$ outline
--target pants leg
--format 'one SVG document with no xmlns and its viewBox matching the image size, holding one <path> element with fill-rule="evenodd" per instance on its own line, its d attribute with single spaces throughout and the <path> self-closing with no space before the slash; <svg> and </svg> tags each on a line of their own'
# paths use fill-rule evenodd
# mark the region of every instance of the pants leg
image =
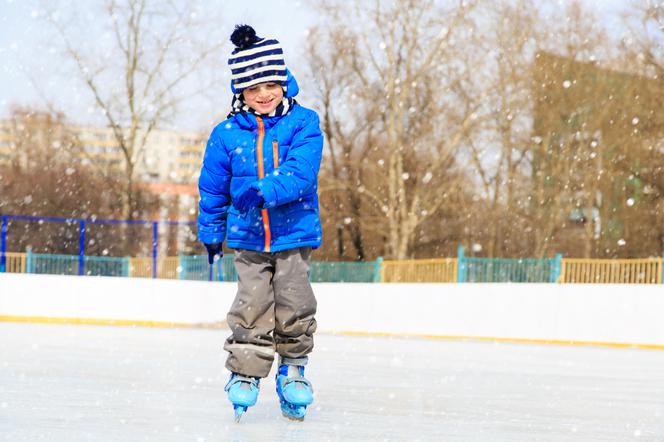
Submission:
<svg viewBox="0 0 664 442">
<path fill-rule="evenodd" d="M 311 247 L 303 247 L 276 253 L 275 272 L 273 282 L 275 301 L 275 329 L 274 334 L 277 353 L 283 358 L 293 361 L 300 361 L 304 365 L 307 359 L 306 355 L 313 350 L 313 338 L 317 325 L 314 316 L 316 312 L 317 304 L 314 294 L 308 279 L 309 271 L 309 260 L 311 253 Z"/>
<path fill-rule="evenodd" d="M 243 375 L 262 378 L 268 375 L 274 359 L 275 342 L 272 334 L 275 327 L 274 298 L 272 282 L 275 269 L 273 257 L 269 254 L 245 250 L 236 250 L 234 260 L 238 275 L 238 291 L 227 317 L 227 321 L 232 333 L 225 342 L 224 349 L 229 352 L 226 362 L 226 366 L 229 370 Z"/>
</svg>

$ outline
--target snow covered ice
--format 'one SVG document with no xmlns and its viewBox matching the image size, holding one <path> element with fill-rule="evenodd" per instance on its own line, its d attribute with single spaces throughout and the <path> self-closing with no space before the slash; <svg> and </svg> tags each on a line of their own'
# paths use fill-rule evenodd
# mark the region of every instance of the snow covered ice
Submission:
<svg viewBox="0 0 664 442">
<path fill-rule="evenodd" d="M 316 397 L 304 423 L 293 423 L 282 418 L 274 386 L 274 371 L 262 384 L 258 402 L 237 425 L 223 389 L 228 376 L 223 364 L 222 344 L 228 330 L 196 329 L 174 329 L 18 324 L 0 323 L 0 439 L 6 441 L 315 441 L 337 440 L 378 441 L 664 441 L 664 352 L 643 350 L 338 336 L 319 334 L 307 373 L 314 386 Z"/>
</svg>

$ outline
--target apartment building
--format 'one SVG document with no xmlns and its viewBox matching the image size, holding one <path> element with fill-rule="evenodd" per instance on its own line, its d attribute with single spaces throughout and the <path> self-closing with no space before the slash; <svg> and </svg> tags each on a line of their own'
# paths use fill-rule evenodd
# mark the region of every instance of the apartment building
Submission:
<svg viewBox="0 0 664 442">
<path fill-rule="evenodd" d="M 12 146 L 13 136 L 9 126 L 3 122 L 0 122 L 0 164 L 7 164 L 11 162 L 12 156 Z"/>
<path fill-rule="evenodd" d="M 195 184 L 197 181 L 205 146 L 206 136 L 199 133 L 183 133 L 166 130 L 153 130 L 147 137 L 145 146 L 140 155 L 136 157 L 136 176 L 139 182 L 146 183 L 162 183 Z M 80 149 L 79 156 L 83 164 L 90 164 L 110 170 L 122 168 L 124 164 L 124 154 L 119 146 L 111 129 L 85 126 L 74 126 L 70 129 Z M 140 139 L 145 137 L 145 133 L 139 130 L 136 136 Z"/>
<path fill-rule="evenodd" d="M 124 166 L 124 155 L 111 128 L 64 124 L 51 114 L 41 113 L 17 113 L 13 119 L 0 120 L 0 165 L 6 165 L 14 162 L 18 164 L 26 163 L 28 156 L 60 146 L 56 144 L 67 144 L 70 156 L 83 165 L 97 167 L 104 171 L 120 171 Z M 186 133 L 167 130 L 154 130 L 146 137 L 144 131 L 139 130 L 136 135 L 139 139 L 146 138 L 144 149 L 135 159 L 137 181 L 145 183 L 163 183 L 196 184 L 205 147 L 206 135 L 194 132 Z"/>
</svg>

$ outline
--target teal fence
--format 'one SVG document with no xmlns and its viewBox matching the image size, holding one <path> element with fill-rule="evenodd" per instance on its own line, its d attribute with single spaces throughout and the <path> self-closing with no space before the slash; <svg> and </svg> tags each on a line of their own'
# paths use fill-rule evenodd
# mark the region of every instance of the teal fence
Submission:
<svg viewBox="0 0 664 442">
<path fill-rule="evenodd" d="M 433 260 L 429 259 L 384 262 L 380 259 L 368 262 L 311 262 L 310 277 L 311 282 L 379 282 L 383 280 L 389 282 L 435 282 L 483 283 L 492 282 L 523 283 L 662 283 L 663 260 L 659 258 L 617 260 L 563 259 L 561 255 L 550 258 L 535 259 L 529 258 L 491 258 L 465 257 L 463 246 L 459 247 L 457 258 Z M 0 272 L 7 271 L 46 274 L 158 278 L 191 280 L 238 281 L 232 254 L 226 255 L 213 266 L 208 266 L 207 255 L 162 257 L 157 260 L 157 269 L 153 267 L 153 257 L 133 258 L 121 257 L 38 254 L 29 252 L 25 253 L 10 252 L 5 255 L 7 267 L 0 268 Z M 442 270 L 444 274 L 444 279 L 439 278 Z"/>
<path fill-rule="evenodd" d="M 86 256 L 84 259 L 84 271 L 85 275 L 96 276 L 118 276 L 129 277 L 129 258 L 100 257 L 94 256 Z"/>
<path fill-rule="evenodd" d="M 464 249 L 461 245 L 458 250 L 458 269 L 457 282 L 510 282 L 555 283 L 559 278 L 561 271 L 562 256 L 557 254 L 555 258 L 487 258 L 465 257 Z"/>
<path fill-rule="evenodd" d="M 312 262 L 310 270 L 310 282 L 372 282 L 379 281 L 380 269 L 380 261 L 374 262 Z"/>
<path fill-rule="evenodd" d="M 217 261 L 212 267 L 211 273 L 207 255 L 203 255 L 179 256 L 179 267 L 180 265 L 179 279 L 188 280 L 196 280 L 233 281 L 237 281 L 237 273 L 234 266 L 232 253 L 223 256 L 221 260 Z"/>
<path fill-rule="evenodd" d="M 464 264 L 465 268 L 465 272 L 462 282 L 555 282 L 555 259 L 509 259 L 475 258 L 466 258 Z"/>
<path fill-rule="evenodd" d="M 78 256 L 70 255 L 62 255 L 36 254 L 28 252 L 26 259 L 26 273 L 48 274 L 77 275 L 78 271 L 79 260 Z"/>
<path fill-rule="evenodd" d="M 313 261 L 310 267 L 310 281 L 315 282 L 374 282 L 381 268 L 374 262 L 319 262 Z M 187 256 L 181 258 L 181 269 L 180 278 L 188 280 L 209 280 L 209 268 L 207 256 Z M 237 281 L 238 277 L 233 261 L 233 255 L 224 255 L 222 259 L 214 265 L 212 280 L 231 281 Z"/>
<path fill-rule="evenodd" d="M 312 261 L 310 268 L 310 281 L 315 282 L 375 282 L 380 271 L 380 266 L 373 262 L 322 262 Z M 209 280 L 209 268 L 207 256 L 182 256 L 181 261 L 181 279 L 194 280 Z M 222 259 L 214 265 L 212 280 L 237 281 L 237 273 L 233 261 L 233 255 L 224 255 Z"/>
<path fill-rule="evenodd" d="M 238 280 L 232 254 L 226 254 L 212 266 L 209 265 L 207 255 L 200 255 L 172 257 L 166 257 L 159 261 L 156 273 L 158 277 L 205 281 L 209 280 L 234 282 Z M 380 260 L 369 262 L 311 262 L 310 273 L 310 281 L 315 282 L 378 282 L 380 278 Z M 25 256 L 25 273 L 42 274 L 79 275 L 79 268 L 80 256 L 73 255 L 40 254 L 27 252 Z M 107 276 L 120 277 L 145 276 L 152 273 L 152 269 L 145 270 L 132 273 L 132 258 L 126 257 L 110 257 L 84 256 L 83 261 L 83 275 L 92 276 Z M 169 272 L 168 266 L 174 271 Z"/>
<path fill-rule="evenodd" d="M 26 273 L 44 274 L 79 275 L 79 256 L 75 255 L 38 254 L 28 252 L 26 258 Z M 84 265 L 83 267 L 85 275 L 94 276 L 129 276 L 129 258 L 112 257 L 85 256 L 83 260 Z"/>
</svg>

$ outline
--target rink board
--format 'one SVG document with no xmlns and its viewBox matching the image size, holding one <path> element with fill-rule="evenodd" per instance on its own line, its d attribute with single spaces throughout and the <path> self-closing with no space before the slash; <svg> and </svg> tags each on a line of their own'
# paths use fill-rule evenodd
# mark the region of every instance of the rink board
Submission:
<svg viewBox="0 0 664 442">
<path fill-rule="evenodd" d="M 620 346 L 634 345 L 654 349 L 664 349 L 664 287 L 657 285 L 489 284 L 397 284 L 317 283 L 314 288 L 318 301 L 318 331 L 348 334 L 426 337 L 436 339 L 476 339 L 520 342 L 569 343 Z M 236 283 L 230 283 L 150 279 L 12 274 L 0 274 L 0 320 L 18 322 L 48 322 L 156 326 L 224 325 L 225 316 L 236 292 Z"/>
</svg>

